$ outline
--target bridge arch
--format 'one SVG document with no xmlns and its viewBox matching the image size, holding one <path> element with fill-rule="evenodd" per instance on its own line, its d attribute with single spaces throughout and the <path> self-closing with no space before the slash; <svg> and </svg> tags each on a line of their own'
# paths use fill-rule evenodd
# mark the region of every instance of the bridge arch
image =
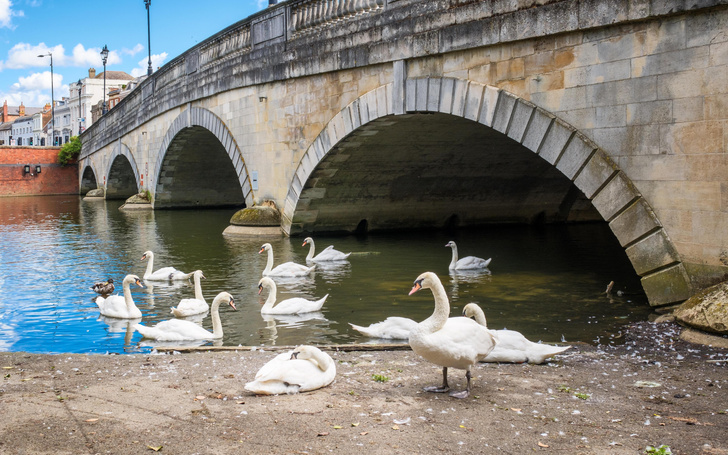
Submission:
<svg viewBox="0 0 728 455">
<path fill-rule="evenodd" d="M 251 187 L 248 171 L 239 148 L 233 136 L 223 121 L 216 115 L 207 109 L 188 106 L 170 125 L 162 142 L 155 165 L 156 173 L 155 180 L 149 184 L 154 190 L 154 208 L 174 208 L 200 206 L 243 206 L 252 205 L 254 196 Z"/>
<path fill-rule="evenodd" d="M 84 195 L 90 191 L 99 188 L 97 177 L 98 173 L 94 167 L 90 160 L 86 160 L 87 162 L 82 166 L 83 171 L 79 174 L 79 193 Z"/>
<path fill-rule="evenodd" d="M 457 131 L 479 130 L 475 140 L 508 143 L 510 152 L 517 156 L 532 155 L 521 160 L 529 176 L 539 175 L 552 182 L 544 185 L 545 200 L 538 200 L 541 188 L 530 187 L 528 207 L 518 207 L 516 212 L 499 209 L 495 222 L 509 222 L 528 214 L 556 219 L 582 202 L 593 210 L 584 212 L 586 217 L 599 217 L 606 221 L 628 256 L 652 305 L 661 305 L 685 299 L 690 296 L 690 280 L 676 249 L 650 205 L 625 174 L 603 150 L 570 125 L 529 102 L 498 88 L 460 79 L 429 77 L 406 79 L 401 90 L 391 84 L 384 85 L 358 98 L 333 117 L 304 154 L 292 179 L 283 207 L 283 229 L 289 234 L 312 230 L 336 210 L 356 216 L 357 209 L 343 204 L 335 210 L 316 204 L 328 196 L 326 183 L 343 171 L 341 164 L 356 155 L 355 150 L 362 142 L 381 135 L 383 128 L 412 119 L 412 124 L 427 124 L 428 116 L 437 121 L 447 121 Z M 403 198 L 416 199 L 412 185 L 426 188 L 427 204 L 419 202 L 421 211 L 431 210 L 440 213 L 424 215 L 430 225 L 444 225 L 460 219 L 460 215 L 442 211 L 448 195 L 429 188 L 440 186 L 438 169 L 429 170 L 427 152 L 406 157 L 426 164 L 410 173 L 404 172 L 389 177 L 390 186 L 382 191 L 389 192 L 379 202 Z M 351 181 L 373 179 L 380 170 L 376 162 L 368 161 L 369 166 L 357 162 L 357 167 L 366 169 L 365 175 L 349 177 Z M 479 157 L 474 154 L 459 167 L 461 172 L 477 165 Z M 474 223 L 488 221 L 478 216 L 477 209 L 461 217 Z M 395 205 L 396 214 L 390 213 L 386 216 L 407 217 L 406 204 Z M 363 187 L 352 188 L 355 184 L 344 190 L 356 192 L 362 197 Z M 349 226 L 372 222 L 353 218 Z M 514 178 L 524 167 L 503 179 Z M 464 201 L 469 204 L 477 207 L 481 201 Z M 484 183 L 482 177 L 473 179 L 475 184 Z M 489 165 L 498 166 L 497 159 L 490 159 Z M 488 128 L 472 128 L 474 122 Z M 490 174 L 488 178 L 500 178 L 498 174 Z M 455 197 L 469 196 L 465 191 Z M 341 201 L 346 201 L 346 195 L 339 195 Z M 534 153 L 542 160 L 532 160 Z M 555 173 L 562 174 L 558 179 L 553 178 Z M 403 224 L 400 217 L 394 224 Z M 540 213 L 539 207 L 549 207 Z"/>
<path fill-rule="evenodd" d="M 114 146 L 106 173 L 105 190 L 105 195 L 106 199 L 126 199 L 139 192 L 140 186 L 140 173 L 135 159 L 128 146 L 120 140 Z"/>
</svg>

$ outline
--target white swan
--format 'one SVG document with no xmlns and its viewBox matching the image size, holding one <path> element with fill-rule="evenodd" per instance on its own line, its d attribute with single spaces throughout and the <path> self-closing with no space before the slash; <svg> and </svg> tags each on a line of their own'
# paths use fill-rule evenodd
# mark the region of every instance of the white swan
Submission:
<svg viewBox="0 0 728 455">
<path fill-rule="evenodd" d="M 296 314 L 320 311 L 328 296 L 327 293 L 323 298 L 313 301 L 298 297 L 282 300 L 276 305 L 277 287 L 274 281 L 268 277 L 264 277 L 258 282 L 259 295 L 265 287 L 269 290 L 269 295 L 261 310 L 261 314 Z"/>
<path fill-rule="evenodd" d="M 251 392 L 262 395 L 287 394 L 292 394 L 314 390 L 328 385 L 334 380 L 336 373 L 335 363 L 331 357 L 316 347 L 306 345 L 297 347 L 292 351 L 280 354 L 264 365 L 255 376 L 255 380 L 246 384 L 245 389 Z"/>
<path fill-rule="evenodd" d="M 326 248 L 317 255 L 314 256 L 315 252 L 315 243 L 311 237 L 304 238 L 303 246 L 310 244 L 310 248 L 306 260 L 308 262 L 325 262 L 346 260 L 351 253 L 344 253 L 333 248 L 333 244 Z"/>
<path fill-rule="evenodd" d="M 206 313 L 210 309 L 202 293 L 200 279 L 205 278 L 203 273 L 200 269 L 192 273 L 194 282 L 195 298 L 182 299 L 176 307 L 172 307 L 171 310 L 172 314 L 177 317 L 184 317 Z"/>
<path fill-rule="evenodd" d="M 141 260 L 149 260 L 143 278 L 150 281 L 159 281 L 182 280 L 189 278 L 190 274 L 182 272 L 172 267 L 164 267 L 155 271 L 153 269 L 154 253 L 151 251 L 147 251 L 142 255 Z"/>
<path fill-rule="evenodd" d="M 454 241 L 450 241 L 444 246 L 452 248 L 452 259 L 449 265 L 449 270 L 462 270 L 483 269 L 488 267 L 492 259 L 493 258 L 484 259 L 472 256 L 468 256 L 458 260 L 458 252 L 457 247 Z"/>
<path fill-rule="evenodd" d="M 102 297 L 97 297 L 96 302 L 101 315 L 109 317 L 128 319 L 142 318 L 142 313 L 136 306 L 131 295 L 130 285 L 134 283 L 141 287 L 143 286 L 139 277 L 131 274 L 125 277 L 122 284 L 123 290 L 123 297 L 118 295 L 113 295 L 106 298 Z"/>
<path fill-rule="evenodd" d="M 178 319 L 173 319 L 160 322 L 154 326 L 145 326 L 141 324 L 136 324 L 133 328 L 137 331 L 145 338 L 154 339 L 161 341 L 205 340 L 221 339 L 223 336 L 223 330 L 219 314 L 219 307 L 222 302 L 228 303 L 236 311 L 233 297 L 228 292 L 221 292 L 214 299 L 211 306 L 211 313 L 213 332 L 208 331 L 199 325 L 191 321 Z"/>
<path fill-rule="evenodd" d="M 443 367 L 443 383 L 441 387 L 425 387 L 425 391 L 442 393 L 448 391 L 447 372 L 448 368 L 466 369 L 467 388 L 459 392 L 450 392 L 450 396 L 457 398 L 468 398 L 471 388 L 471 366 L 486 357 L 493 349 L 497 342 L 496 336 L 489 330 L 471 319 L 463 317 L 448 317 L 450 311 L 449 302 L 444 288 L 438 276 L 431 272 L 425 272 L 416 279 L 410 295 L 421 289 L 428 288 L 432 291 L 435 301 L 435 310 L 431 316 L 417 325 L 409 334 L 409 343 L 414 352 L 432 363 Z"/>
<path fill-rule="evenodd" d="M 388 317 L 383 321 L 372 324 L 367 327 L 360 326 L 349 323 L 353 329 L 369 337 L 387 339 L 397 339 L 408 340 L 410 332 L 416 327 L 418 323 L 412 319 L 401 317 Z"/>
<path fill-rule="evenodd" d="M 488 356 L 480 361 L 487 362 L 500 362 L 540 364 L 545 362 L 548 358 L 561 353 L 571 348 L 571 346 L 557 346 L 532 342 L 519 332 L 511 330 L 494 330 L 498 338 L 498 343 Z M 483 310 L 476 303 L 468 303 L 463 309 L 463 316 L 473 318 L 480 324 L 487 327 L 487 323 Z"/>
<path fill-rule="evenodd" d="M 273 255 L 272 246 L 269 242 L 262 245 L 259 254 L 268 251 L 268 257 L 266 266 L 262 274 L 264 276 L 298 277 L 306 276 L 312 272 L 316 267 L 315 263 L 311 268 L 306 266 L 292 262 L 287 262 L 279 265 L 272 269 L 273 263 Z"/>
</svg>

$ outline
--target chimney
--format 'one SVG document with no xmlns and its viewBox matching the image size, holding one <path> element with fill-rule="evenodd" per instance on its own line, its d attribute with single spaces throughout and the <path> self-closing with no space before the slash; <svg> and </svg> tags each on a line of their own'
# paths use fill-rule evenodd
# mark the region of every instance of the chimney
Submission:
<svg viewBox="0 0 728 455">
<path fill-rule="evenodd" d="M 91 68 L 88 70 L 89 78 L 95 78 L 96 72 L 95 68 Z"/>
<path fill-rule="evenodd" d="M 18 111 L 18 113 L 20 117 L 25 116 L 25 108 L 22 102 L 21 100 L 21 102 Z"/>
<path fill-rule="evenodd" d="M 7 100 L 5 100 L 4 103 L 2 110 L 2 119 L 0 119 L 3 123 L 4 122 L 8 121 L 8 109 Z"/>
</svg>

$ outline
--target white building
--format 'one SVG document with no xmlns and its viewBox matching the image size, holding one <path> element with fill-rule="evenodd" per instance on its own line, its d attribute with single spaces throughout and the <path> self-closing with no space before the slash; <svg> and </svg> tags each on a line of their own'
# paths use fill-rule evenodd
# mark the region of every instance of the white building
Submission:
<svg viewBox="0 0 728 455">
<path fill-rule="evenodd" d="M 32 116 L 23 116 L 13 121 L 11 132 L 13 145 L 24 146 L 30 146 L 34 145 L 33 127 Z"/>
<path fill-rule="evenodd" d="M 70 97 L 66 100 L 66 105 L 69 110 L 70 116 L 70 124 L 71 132 L 69 136 L 77 135 L 91 125 L 93 121 L 91 112 L 92 106 L 105 99 L 108 107 L 108 95 L 104 96 L 104 72 L 97 75 L 95 69 L 90 68 L 88 77 L 69 84 Z M 118 89 L 123 91 L 134 82 L 134 78 L 130 75 L 121 71 L 107 71 L 105 84 L 107 95 L 110 90 Z M 66 137 L 63 133 L 61 137 Z M 58 132 L 58 125 L 56 129 Z"/>
<path fill-rule="evenodd" d="M 11 145 L 10 140 L 11 142 L 12 126 L 12 122 L 5 122 L 0 124 L 0 145 Z"/>
<path fill-rule="evenodd" d="M 68 98 L 64 97 L 61 101 L 56 101 L 54 112 L 54 120 L 53 124 L 54 132 L 54 139 L 52 144 L 59 146 L 69 142 L 71 136 L 73 131 L 72 116 Z"/>
</svg>

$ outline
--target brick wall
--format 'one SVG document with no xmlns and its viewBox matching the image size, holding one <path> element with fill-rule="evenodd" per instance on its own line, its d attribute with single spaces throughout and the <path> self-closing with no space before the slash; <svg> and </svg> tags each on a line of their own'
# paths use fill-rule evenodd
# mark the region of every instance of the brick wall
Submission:
<svg viewBox="0 0 728 455">
<path fill-rule="evenodd" d="M 61 166 L 58 162 L 59 147 L 34 147 L 0 146 L 0 196 L 42 195 L 61 194 L 78 194 L 78 168 L 74 164 Z M 25 174 L 24 165 L 30 165 L 31 172 Z M 37 164 L 41 166 L 40 174 L 35 173 Z"/>
</svg>

